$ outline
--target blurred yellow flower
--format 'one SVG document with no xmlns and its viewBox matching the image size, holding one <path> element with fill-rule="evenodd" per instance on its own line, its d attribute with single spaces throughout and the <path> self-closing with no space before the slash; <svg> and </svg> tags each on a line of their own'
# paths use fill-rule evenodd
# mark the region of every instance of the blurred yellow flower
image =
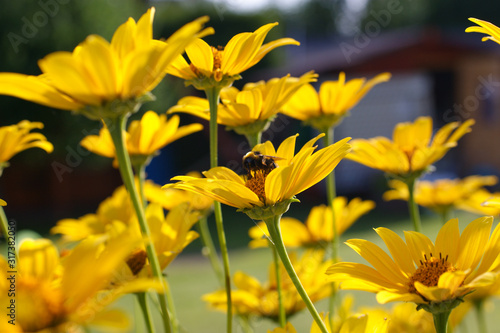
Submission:
<svg viewBox="0 0 500 333">
<path fill-rule="evenodd" d="M 470 18 L 468 19 L 479 26 L 473 26 L 469 27 L 464 31 L 467 32 L 474 32 L 486 34 L 489 35 L 482 38 L 482 41 L 491 40 L 499 44 L 500 44 L 500 28 L 491 23 L 490 22 L 474 18 Z"/>
<path fill-rule="evenodd" d="M 367 81 L 365 78 L 358 78 L 350 80 L 346 82 L 345 77 L 345 72 L 340 72 L 338 81 L 326 81 L 322 83 L 318 93 L 311 84 L 305 85 L 300 89 L 297 92 L 284 107 L 282 113 L 299 120 L 325 133 L 330 127 L 338 125 L 341 121 L 356 104 L 377 84 L 388 81 L 391 77 L 391 73 L 382 73 Z"/>
<path fill-rule="evenodd" d="M 278 156 L 282 159 L 276 160 L 277 167 L 268 173 L 256 171 L 250 179 L 244 179 L 247 177 L 237 175 L 234 171 L 224 167 L 217 167 L 204 172 L 205 178 L 200 178 L 185 176 L 178 176 L 171 179 L 180 182 L 165 185 L 166 188 L 176 188 L 196 192 L 210 197 L 227 205 L 242 209 L 251 209 L 255 207 L 268 207 L 289 201 L 296 195 L 314 185 L 328 175 L 348 152 L 350 147 L 347 141 L 351 138 L 347 138 L 313 153 L 315 149 L 314 143 L 324 135 L 319 135 L 305 144 L 298 153 L 294 155 L 296 135 L 287 138 L 276 151 L 270 140 L 254 147 L 254 151 L 260 151 L 263 155 Z"/>
<path fill-rule="evenodd" d="M 299 43 L 293 39 L 289 38 L 283 38 L 267 43 L 263 45 L 264 39 L 272 28 L 279 23 L 271 23 L 263 26 L 252 33 L 248 32 L 237 34 L 231 38 L 225 47 L 214 47 L 209 45 L 201 39 L 197 39 L 186 48 L 186 53 L 191 63 L 189 64 L 182 55 L 178 56 L 167 69 L 167 73 L 186 80 L 186 83 L 191 84 L 197 89 L 204 90 L 207 88 L 217 86 L 221 87 L 228 86 L 235 80 L 240 78 L 240 73 L 255 65 L 269 52 L 278 47 L 286 45 L 299 45 Z"/>
<path fill-rule="evenodd" d="M 0 206 L 5 206 L 8 204 L 2 199 L 0 199 Z"/>
<path fill-rule="evenodd" d="M 397 178 L 409 178 L 417 176 L 424 172 L 434 163 L 442 158 L 448 150 L 457 145 L 457 141 L 464 135 L 471 131 L 470 127 L 474 124 L 474 119 L 469 119 L 460 125 L 456 122 L 449 123 L 437 131 L 432 140 L 432 119 L 429 117 L 419 117 L 413 123 L 407 122 L 397 124 L 393 132 L 393 141 L 383 137 L 377 137 L 370 139 L 356 139 L 352 141 L 352 151 L 347 158 L 372 168 L 381 170 Z"/>
<path fill-rule="evenodd" d="M 231 296 L 234 313 L 245 317 L 252 316 L 264 317 L 277 320 L 279 312 L 278 294 L 276 282 L 276 275 L 273 262 L 269 269 L 269 281 L 262 283 L 255 278 L 240 271 L 236 272 L 233 279 L 236 290 L 231 291 Z M 313 303 L 329 296 L 331 291 L 332 285 L 326 278 L 322 278 L 327 267 L 331 265 L 332 261 L 323 261 L 324 251 L 320 250 L 308 250 L 298 259 L 293 252 L 290 256 L 293 266 Z M 283 302 L 287 318 L 305 308 L 305 304 L 295 288 L 294 285 L 282 265 L 280 265 L 281 269 L 280 273 L 282 286 L 282 292 Z M 225 290 L 220 290 L 203 296 L 203 300 L 209 303 L 211 307 L 221 311 L 227 311 L 227 300 Z"/>
<path fill-rule="evenodd" d="M 470 211 L 472 208 L 467 209 L 469 200 L 476 192 L 481 191 L 484 186 L 488 186 L 495 185 L 498 181 L 497 177 L 493 176 L 469 176 L 462 179 L 440 179 L 433 181 L 417 181 L 415 191 L 415 200 L 418 205 L 431 209 L 440 214 L 446 213 L 452 209 L 457 208 Z M 408 200 L 409 196 L 408 186 L 402 181 L 396 179 L 389 181 L 389 185 L 392 189 L 385 192 L 383 196 L 384 200 Z M 494 215 L 484 211 L 479 214 Z M 471 203 L 477 201 L 471 199 Z"/>
<path fill-rule="evenodd" d="M 468 198 L 461 202 L 458 208 L 463 210 L 477 214 L 484 215 L 491 215 L 496 216 L 500 215 L 500 192 L 492 193 L 485 189 L 480 189 L 480 190 L 473 192 Z"/>
<path fill-rule="evenodd" d="M 84 325 L 104 325 L 117 330 L 127 330 L 129 325 L 128 317 L 122 311 L 105 308 L 123 294 L 147 290 L 151 288 L 159 290 L 160 284 L 152 280 L 142 281 L 138 284 L 130 283 L 119 289 L 107 289 L 112 276 L 117 268 L 125 259 L 137 243 L 124 233 L 122 238 L 113 240 L 104 245 L 100 238 L 89 238 L 83 241 L 61 259 L 55 247 L 49 239 L 27 239 L 22 242 L 19 249 L 18 273 L 12 282 L 5 258 L 0 259 L 1 294 L 0 301 L 4 304 L 11 303 L 8 296 L 11 282 L 15 284 L 16 301 L 18 305 L 13 326 L 6 319 L 1 321 L 0 328 L 2 332 L 75 332 Z"/>
<path fill-rule="evenodd" d="M 0 94 L 13 96 L 58 109 L 77 111 L 92 119 L 113 118 L 125 107 L 127 112 L 134 111 L 146 96 L 164 77 L 167 68 L 174 59 L 180 55 L 195 38 L 200 38 L 214 31 L 210 28 L 200 31 L 208 18 L 204 17 L 187 24 L 172 35 L 165 42 L 153 39 L 152 26 L 155 10 L 153 6 L 136 22 L 131 17 L 116 30 L 110 43 L 99 35 L 90 35 L 71 52 L 61 51 L 49 54 L 38 63 L 43 75 L 35 76 L 12 73 L 0 73 Z"/>
<path fill-rule="evenodd" d="M 31 122 L 27 120 L 24 120 L 14 125 L 4 126 L 0 127 L 0 174 L 1 176 L 2 169 L 8 166 L 8 161 L 16 154 L 27 149 L 36 147 L 44 150 L 48 153 L 53 152 L 53 146 L 42 133 L 29 132 L 34 129 L 41 129 L 45 126 L 40 122 Z"/>
<path fill-rule="evenodd" d="M 132 159 L 137 156 L 146 159 L 157 154 L 160 149 L 176 140 L 193 133 L 202 130 L 203 126 L 200 124 L 192 124 L 179 127 L 180 118 L 174 114 L 168 121 L 165 114 L 158 115 L 155 111 L 147 111 L 140 120 L 136 120 L 131 122 L 125 135 L 126 147 Z M 115 148 L 108 129 L 105 125 L 100 131 L 98 135 L 88 135 L 79 143 L 88 150 L 102 156 L 110 158 L 115 158 L 114 165 L 118 165 L 116 159 Z"/>
<path fill-rule="evenodd" d="M 281 78 L 274 78 L 266 82 L 262 81 L 255 83 L 247 83 L 241 91 L 234 87 L 225 88 L 220 91 L 221 103 L 218 108 L 217 119 L 218 124 L 224 125 L 242 135 L 251 134 L 256 134 L 265 130 L 270 122 L 297 90 L 305 84 L 316 81 L 317 75 L 311 71 L 303 75 L 299 78 L 291 77 L 288 75 Z M 210 119 L 209 103 L 207 99 L 197 97 L 189 96 L 183 98 L 178 101 L 177 105 L 170 108 L 167 113 L 179 112 L 183 112 L 191 114 L 209 121 Z"/>
<path fill-rule="evenodd" d="M 165 210 L 171 210 L 175 207 L 183 203 L 188 203 L 192 210 L 198 211 L 203 215 L 205 215 L 212 209 L 214 200 L 206 196 L 194 192 L 175 189 L 171 188 L 163 189 L 158 185 L 150 181 L 146 181 L 144 188 L 145 196 L 148 201 L 160 204 Z M 203 176 L 198 172 L 190 172 L 186 176 L 200 178 Z"/>
<path fill-rule="evenodd" d="M 340 282 L 340 288 L 362 290 L 377 293 L 377 301 L 382 304 L 393 301 L 408 301 L 431 306 L 458 300 L 457 304 L 461 303 L 461 298 L 478 287 L 492 284 L 492 271 L 498 270 L 498 266 L 500 227 L 496 227 L 490 239 L 490 233 L 493 217 L 482 217 L 471 222 L 460 236 L 457 219 L 450 220 L 441 228 L 434 243 L 423 234 L 411 231 L 405 233 L 406 243 L 394 232 L 386 228 L 375 229 L 388 248 L 392 258 L 378 246 L 368 241 L 360 239 L 351 239 L 346 243 L 371 264 L 373 268 L 363 264 L 344 262 L 337 263 L 327 269 L 326 274 L 330 275 L 332 281 Z"/>
<path fill-rule="evenodd" d="M 288 247 L 313 246 L 324 246 L 332 240 L 333 236 L 333 232 L 331 210 L 329 206 L 323 205 L 312 207 L 305 224 L 294 218 L 284 217 L 281 219 L 280 226 L 284 244 Z M 375 207 L 375 203 L 370 200 L 363 201 L 359 198 L 355 198 L 348 202 L 346 197 L 336 197 L 334 200 L 334 207 L 337 232 L 340 237 L 355 221 Z M 264 235 L 269 236 L 266 224 L 264 222 L 260 222 L 249 230 L 249 234 L 252 239 L 249 245 L 252 248 L 268 246 L 268 242 Z"/>
</svg>

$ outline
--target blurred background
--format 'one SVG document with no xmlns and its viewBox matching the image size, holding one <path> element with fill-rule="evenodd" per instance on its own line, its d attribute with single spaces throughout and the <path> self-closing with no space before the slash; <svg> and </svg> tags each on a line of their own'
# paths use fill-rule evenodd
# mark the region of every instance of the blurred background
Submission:
<svg viewBox="0 0 500 333">
<path fill-rule="evenodd" d="M 3 1 L 0 13 L 0 71 L 39 75 L 37 61 L 49 53 L 60 50 L 70 51 L 90 34 L 99 34 L 110 40 L 115 29 L 130 17 L 137 20 L 150 6 L 155 6 L 154 38 L 166 38 L 185 23 L 203 15 L 210 15 L 209 25 L 217 32 L 205 40 L 212 45 L 225 45 L 234 34 L 254 30 L 264 24 L 277 21 L 279 25 L 270 32 L 267 41 L 288 36 L 300 41 L 301 46 L 286 46 L 273 51 L 234 84 L 240 88 L 246 83 L 286 75 L 299 76 L 312 69 L 319 73 L 319 81 L 336 80 L 340 71 L 345 71 L 348 78 L 373 76 L 389 70 L 393 76 L 390 82 L 378 85 L 369 93 L 335 131 L 336 140 L 349 136 L 359 138 L 390 135 L 395 124 L 425 115 L 433 117 L 436 129 L 448 122 L 476 118 L 476 125 L 437 166 L 437 171 L 427 177 L 461 177 L 473 174 L 500 174 L 500 158 L 494 142 L 500 140 L 500 114 L 498 108 L 500 100 L 500 46 L 493 42 L 481 42 L 482 35 L 464 33 L 465 29 L 472 24 L 467 17 L 476 17 L 500 25 L 500 2 L 409 0 L 214 0 L 210 1 L 84 0 L 18 1 Z M 44 235 L 60 219 L 78 217 L 95 211 L 99 203 L 121 184 L 118 171 L 111 166 L 111 160 L 91 154 L 78 144 L 85 135 L 96 133 L 101 124 L 69 112 L 51 109 L 10 97 L 0 96 L 0 126 L 9 125 L 25 119 L 44 122 L 42 133 L 56 146 L 52 155 L 33 148 L 21 153 L 12 159 L 0 180 L 0 197 L 7 201 L 6 215 L 17 222 L 18 229 L 32 229 Z M 194 170 L 202 171 L 209 168 L 208 123 L 184 114 L 180 116 L 182 124 L 201 122 L 205 127 L 204 131 L 183 138 L 166 147 L 147 169 L 148 177 L 161 185 L 168 183 L 171 177 Z M 387 211 L 406 213 L 406 202 L 381 202 L 380 198 L 387 185 L 383 173 L 343 160 L 337 169 L 338 194 L 377 200 L 377 214 L 385 220 Z M 163 113 L 181 97 L 200 94 L 175 77 L 167 77 L 153 92 L 157 100 L 144 105 L 131 119 L 138 119 L 147 109 Z M 244 138 L 220 128 L 219 164 L 240 171 L 241 158 L 249 149 Z M 290 135 L 299 133 L 300 145 L 316 134 L 293 119 L 280 116 L 262 138 L 277 144 Z M 324 185 L 320 184 L 299 196 L 303 204 L 292 206 L 291 215 L 305 218 L 311 205 L 325 202 Z M 226 207 L 229 219 L 240 220 L 236 223 L 226 223 L 227 232 L 245 235 L 252 222 Z M 230 246 L 247 243 L 229 239 Z"/>
</svg>

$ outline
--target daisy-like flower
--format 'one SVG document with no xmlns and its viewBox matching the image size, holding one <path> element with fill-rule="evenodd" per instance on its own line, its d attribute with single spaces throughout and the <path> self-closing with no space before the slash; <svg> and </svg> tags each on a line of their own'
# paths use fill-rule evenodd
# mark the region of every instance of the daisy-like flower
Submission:
<svg viewBox="0 0 500 333">
<path fill-rule="evenodd" d="M 464 31 L 467 32 L 473 32 L 482 33 L 487 35 L 489 35 L 482 38 L 482 42 L 489 40 L 491 40 L 499 44 L 500 44 L 500 28 L 489 22 L 475 18 L 470 18 L 468 19 L 479 26 L 473 26 L 469 27 Z"/>
<path fill-rule="evenodd" d="M 136 120 L 131 122 L 125 135 L 126 147 L 134 165 L 134 160 L 145 161 L 158 154 L 159 150 L 169 144 L 183 137 L 203 129 L 202 124 L 192 124 L 179 127 L 180 118 L 174 114 L 168 121 L 165 114 L 158 114 L 153 111 L 147 111 L 140 120 Z M 102 156 L 110 158 L 114 158 L 114 165 L 117 166 L 115 148 L 108 129 L 105 125 L 100 131 L 98 135 L 88 135 L 79 143 L 88 150 Z"/>
<path fill-rule="evenodd" d="M 234 284 L 237 289 L 231 292 L 232 304 L 236 314 L 246 317 L 251 317 L 256 316 L 278 320 L 279 308 L 277 285 L 276 280 L 275 265 L 271 264 L 269 270 L 269 281 L 262 283 L 255 278 L 240 271 L 236 272 L 233 278 Z M 318 278 L 332 262 L 322 260 L 324 255 L 323 251 L 319 250 L 307 250 L 299 259 L 292 253 L 291 260 L 293 265 L 305 289 L 306 289 L 313 303 L 329 296 L 332 284 L 325 278 Z M 281 265 L 281 277 L 283 302 L 286 314 L 288 318 L 305 308 L 305 304 L 296 290 L 292 282 Z M 209 303 L 210 307 L 222 311 L 226 311 L 227 300 L 226 295 L 224 290 L 220 290 L 203 296 L 203 300 Z"/>
<path fill-rule="evenodd" d="M 497 177 L 493 176 L 469 176 L 462 179 L 440 179 L 433 181 L 420 181 L 416 182 L 415 193 L 415 200 L 418 205 L 428 208 L 439 214 L 446 214 L 451 210 L 455 208 L 470 210 L 466 208 L 468 200 L 472 196 L 477 192 L 483 190 L 483 186 L 488 186 L 495 185 L 498 181 Z M 383 200 L 408 200 L 409 194 L 407 185 L 401 181 L 396 179 L 389 181 L 389 185 L 392 189 L 384 193 Z M 486 212 L 482 212 L 482 214 L 493 215 Z M 478 200 L 471 200 L 474 202 Z"/>
<path fill-rule="evenodd" d="M 283 217 L 280 223 L 284 244 L 288 247 L 313 246 L 324 246 L 332 240 L 333 236 L 333 232 L 331 210 L 329 206 L 323 205 L 312 207 L 305 224 L 295 218 Z M 359 198 L 355 198 L 348 202 L 347 198 L 343 197 L 335 197 L 334 202 L 335 218 L 338 236 L 342 235 L 351 225 L 363 215 L 367 213 L 375 207 L 375 203 L 370 200 L 363 201 Z M 249 245 L 252 248 L 268 246 L 268 241 L 263 236 L 268 236 L 268 231 L 265 223 L 260 222 L 249 230 L 249 234 L 252 239 Z"/>
<path fill-rule="evenodd" d="M 432 119 L 429 117 L 419 117 L 413 123 L 407 122 L 397 124 L 393 132 L 393 140 L 383 137 L 377 137 L 370 139 L 356 139 L 352 141 L 352 152 L 346 157 L 349 159 L 372 168 L 381 170 L 397 178 L 416 178 L 424 172 L 434 163 L 441 159 L 449 149 L 456 146 L 459 139 L 471 130 L 470 128 L 474 123 L 474 119 L 469 119 L 460 125 L 458 122 L 449 123 L 437 131 L 432 140 Z"/>
<path fill-rule="evenodd" d="M 54 108 L 77 111 L 92 119 L 110 118 L 136 111 L 142 102 L 151 98 L 149 94 L 163 78 L 167 68 L 174 59 L 180 55 L 195 38 L 200 38 L 214 31 L 210 28 L 202 30 L 202 26 L 209 18 L 204 17 L 187 24 L 172 35 L 165 42 L 153 39 L 152 26 L 155 9 L 151 8 L 136 22 L 131 18 L 117 29 L 110 43 L 99 35 L 90 35 L 71 52 L 60 51 L 49 54 L 38 63 L 43 75 L 35 76 L 12 73 L 0 73 L 0 94 L 9 95 Z"/>
<path fill-rule="evenodd" d="M 0 127 L 0 176 L 3 169 L 8 166 L 8 162 L 13 156 L 22 151 L 32 148 L 40 148 L 50 154 L 53 150 L 53 146 L 46 138 L 43 134 L 35 132 L 30 132 L 34 129 L 41 129 L 45 126 L 40 122 L 31 122 L 27 120 L 23 120 L 17 124 Z"/>
<path fill-rule="evenodd" d="M 112 276 L 117 268 L 125 259 L 137 243 L 125 233 L 122 238 L 112 240 L 105 245 L 97 238 L 90 238 L 80 243 L 65 256 L 60 258 L 57 250 L 50 240 L 44 239 L 31 240 L 27 239 L 21 243 L 19 253 L 18 272 L 14 279 L 16 298 L 17 310 L 13 319 L 15 325 L 9 324 L 7 320 L 1 320 L 0 327 L 1 332 L 75 332 L 87 325 L 103 325 L 116 329 L 126 330 L 130 322 L 124 312 L 105 308 L 123 294 L 153 289 L 160 290 L 160 284 L 152 280 L 142 280 L 137 283 L 130 283 L 119 289 L 107 289 Z M 1 291 L 0 300 L 3 304 L 10 304 L 9 293 L 10 283 L 1 283 L 0 287 Z M 2 258 L 0 262 L 1 267 L 0 276 L 3 281 L 8 281 L 12 276 L 7 267 L 7 262 Z"/>
<path fill-rule="evenodd" d="M 222 89 L 220 94 L 221 102 L 218 107 L 217 120 L 218 124 L 224 125 L 228 129 L 235 130 L 238 134 L 247 135 L 256 135 L 266 130 L 272 120 L 281 109 L 284 104 L 289 100 L 298 89 L 309 82 L 315 82 L 318 75 L 311 72 L 307 72 L 299 78 L 291 77 L 288 75 L 281 78 L 274 78 L 266 82 L 262 81 L 255 83 L 247 83 L 241 91 L 234 87 L 230 87 Z M 209 100 L 201 98 L 189 96 L 183 98 L 178 101 L 177 105 L 170 108 L 167 113 L 178 112 L 183 112 L 191 114 L 206 120 L 210 120 Z"/>
<path fill-rule="evenodd" d="M 303 86 L 290 100 L 284 107 L 282 113 L 299 120 L 325 133 L 330 128 L 339 124 L 344 117 L 348 116 L 349 111 L 377 84 L 388 81 L 391 77 L 391 73 L 382 73 L 367 81 L 365 78 L 358 78 L 350 80 L 346 82 L 345 73 L 341 71 L 338 81 L 326 81 L 322 83 L 318 93 L 310 83 Z"/>
<path fill-rule="evenodd" d="M 489 215 L 496 216 L 500 215 L 500 205 L 494 203 L 500 200 L 500 192 L 496 192 L 492 193 L 485 189 L 479 189 L 471 194 L 471 195 L 461 202 L 459 204 L 457 208 L 466 211 L 481 215 Z"/>
<path fill-rule="evenodd" d="M 225 204 L 243 210 L 248 214 L 255 208 L 260 208 L 260 213 L 266 215 L 266 207 L 271 210 L 276 206 L 284 205 L 287 207 L 294 196 L 314 185 L 328 175 L 348 152 L 350 147 L 347 141 L 351 138 L 347 138 L 313 153 L 315 149 L 314 143 L 324 135 L 320 135 L 306 143 L 297 154 L 294 155 L 296 135 L 288 138 L 276 150 L 270 141 L 255 146 L 253 150 L 266 155 L 281 157 L 275 161 L 277 167 L 270 172 L 254 171 L 251 177 L 240 176 L 230 169 L 223 167 L 213 168 L 203 173 L 206 178 L 200 178 L 185 176 L 177 176 L 172 179 L 180 182 L 165 185 L 166 188 L 176 188 L 196 192 L 210 197 Z"/>
<path fill-rule="evenodd" d="M 392 258 L 378 246 L 368 241 L 360 239 L 351 239 L 345 243 L 352 248 L 372 265 L 372 267 L 363 264 L 344 262 L 337 263 L 328 268 L 326 274 L 330 275 L 332 281 L 340 282 L 340 288 L 362 290 L 376 293 L 377 301 L 382 304 L 394 301 L 413 302 L 434 315 L 446 313 L 449 315 L 450 311 L 461 303 L 464 296 L 478 287 L 491 284 L 498 266 L 500 227 L 497 226 L 490 237 L 491 226 L 493 221 L 493 217 L 482 217 L 471 222 L 460 235 L 457 218 L 450 220 L 441 228 L 434 243 L 426 236 L 417 232 L 405 232 L 406 243 L 397 234 L 386 228 L 375 229 L 389 250 Z"/>
<path fill-rule="evenodd" d="M 185 80 L 187 84 L 192 84 L 196 89 L 203 90 L 217 86 L 221 88 L 230 85 L 235 80 L 241 78 L 240 74 L 244 71 L 258 63 L 267 53 L 278 47 L 286 45 L 298 45 L 300 43 L 290 38 L 283 38 L 264 44 L 264 40 L 271 29 L 279 23 L 271 23 L 263 26 L 253 32 L 248 32 L 237 34 L 231 38 L 225 47 L 217 47 L 211 46 L 201 39 L 197 39 L 186 48 L 186 53 L 191 63 L 189 65 L 183 56 L 178 56 L 172 64 L 167 68 L 167 73 L 176 76 Z"/>
</svg>

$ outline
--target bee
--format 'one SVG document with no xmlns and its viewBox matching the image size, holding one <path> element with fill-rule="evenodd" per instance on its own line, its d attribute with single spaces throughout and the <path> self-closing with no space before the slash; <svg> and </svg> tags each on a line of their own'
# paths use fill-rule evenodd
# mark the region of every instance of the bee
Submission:
<svg viewBox="0 0 500 333">
<path fill-rule="evenodd" d="M 243 169 L 246 171 L 248 179 L 254 178 L 252 173 L 260 171 L 265 175 L 269 174 L 273 170 L 279 166 L 274 162 L 277 160 L 283 160 L 284 158 L 273 156 L 261 154 L 260 151 L 250 151 L 244 155 L 242 163 L 243 165 Z"/>
</svg>

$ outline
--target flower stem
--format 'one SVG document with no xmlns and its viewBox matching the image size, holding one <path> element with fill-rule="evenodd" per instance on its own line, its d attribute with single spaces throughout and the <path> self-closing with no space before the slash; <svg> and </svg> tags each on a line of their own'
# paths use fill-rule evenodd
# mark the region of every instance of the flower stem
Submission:
<svg viewBox="0 0 500 333">
<path fill-rule="evenodd" d="M 7 217 L 4 210 L 2 206 L 0 206 L 0 227 L 6 241 L 6 248 L 9 248 L 9 225 Z M 13 269 L 11 270 L 16 270 L 19 263 L 18 251 L 16 250 L 15 245 L 13 250 L 15 258 L 15 262 L 14 267 L 8 266 Z"/>
<path fill-rule="evenodd" d="M 141 308 L 146 325 L 148 332 L 155 333 L 155 328 L 153 322 L 153 320 L 147 300 L 147 296 L 146 292 L 138 292 L 136 294 L 138 302 Z"/>
<path fill-rule="evenodd" d="M 283 329 L 286 325 L 286 314 L 284 306 L 282 291 L 281 270 L 280 271 L 278 252 L 276 248 L 273 244 L 269 244 L 273 254 L 273 259 L 275 272 L 277 292 L 278 294 L 279 316 L 279 324 Z"/>
<path fill-rule="evenodd" d="M 436 331 L 436 333 L 447 333 L 448 321 L 449 317 L 451 313 L 451 309 L 450 311 L 446 311 L 437 313 L 431 313 L 433 314 L 434 324 Z"/>
<path fill-rule="evenodd" d="M 231 288 L 229 259 L 226 240 L 224 231 L 221 206 L 220 202 L 214 201 L 214 213 L 223 264 L 224 274 L 224 279 L 227 301 L 227 333 L 232 332 L 232 311 Z M 218 137 L 217 132 L 218 128 L 217 117 L 218 106 L 221 87 L 216 86 L 205 90 L 206 95 L 209 102 L 210 114 L 210 164 L 211 168 L 218 166 Z"/>
<path fill-rule="evenodd" d="M 263 133 L 259 131 L 258 133 L 254 134 L 247 134 L 245 135 L 249 144 L 251 151 L 257 144 L 261 143 L 262 134 Z"/>
<path fill-rule="evenodd" d="M 283 242 L 280 229 L 280 223 L 281 215 L 276 215 L 273 217 L 265 220 L 271 239 L 273 242 L 279 256 L 287 272 L 295 287 L 322 333 L 329 333 L 325 325 L 301 283 L 296 273 L 290 260 Z"/>
<path fill-rule="evenodd" d="M 160 305 L 162 310 L 165 332 L 171 333 L 169 313 L 168 313 L 166 296 L 165 292 L 166 288 L 158 258 L 154 247 L 151 241 L 151 234 L 145 216 L 142 202 L 139 196 L 134 180 L 130 159 L 126 149 L 124 137 L 125 126 L 127 117 L 123 115 L 112 119 L 104 119 L 109 131 L 115 147 L 116 155 L 119 164 L 119 168 L 122 179 L 130 197 L 137 216 L 141 231 L 144 237 L 148 240 L 145 244 L 146 251 L 151 268 L 153 276 L 162 282 L 164 293 L 158 295 Z"/>
<path fill-rule="evenodd" d="M 221 286 L 224 285 L 224 281 L 223 274 L 221 269 L 220 264 L 215 247 L 214 243 L 210 234 L 207 221 L 207 217 L 204 216 L 200 218 L 197 224 L 198 230 L 200 234 L 201 241 L 203 245 L 203 249 L 202 253 L 209 258 L 211 265 Z"/>
<path fill-rule="evenodd" d="M 408 187 L 409 196 L 408 200 L 408 204 L 410 217 L 413 223 L 414 229 L 417 233 L 422 231 L 420 215 L 418 206 L 416 203 L 414 193 L 415 195 L 415 186 L 416 178 L 412 178 L 408 180 L 407 179 L 406 183 Z"/>
<path fill-rule="evenodd" d="M 327 176 L 326 181 L 327 201 L 332 213 L 332 237 L 330 245 L 330 249 L 331 253 L 330 256 L 334 263 L 337 262 L 337 258 L 339 245 L 339 237 L 337 231 L 336 218 L 334 205 L 334 201 L 336 196 L 335 175 L 335 171 L 334 170 Z M 335 285 L 336 284 L 332 283 L 332 291 L 329 298 L 329 315 L 330 327 L 333 327 L 333 322 L 336 296 Z M 325 135 L 323 138 L 324 146 L 326 147 L 334 143 L 334 128 L 330 127 L 326 132 L 325 130 Z"/>
<path fill-rule="evenodd" d="M 474 303 L 474 304 L 476 315 L 478 326 L 478 333 L 486 333 L 487 331 L 486 319 L 484 313 L 483 301 L 481 300 Z"/>
</svg>

